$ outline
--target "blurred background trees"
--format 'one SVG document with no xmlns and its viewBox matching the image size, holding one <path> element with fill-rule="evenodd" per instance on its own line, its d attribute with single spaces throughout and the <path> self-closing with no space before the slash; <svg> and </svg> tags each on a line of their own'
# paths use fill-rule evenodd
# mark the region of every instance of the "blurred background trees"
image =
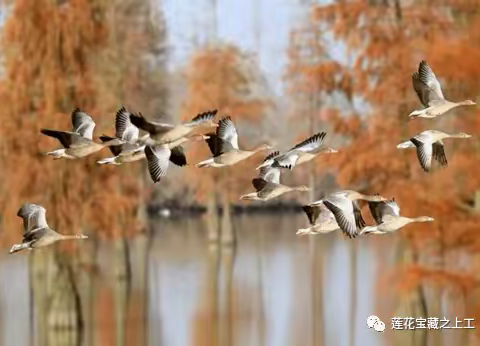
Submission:
<svg viewBox="0 0 480 346">
<path fill-rule="evenodd" d="M 221 39 L 219 1 L 204 1 L 205 16 L 197 16 L 192 51 L 183 64 L 172 64 L 171 54 L 181 43 L 169 39 L 162 1 L 134 0 L 3 0 L 4 20 L 2 27 L 0 92 L 2 124 L 0 128 L 0 197 L 3 235 L 1 239 L 3 246 L 20 237 L 21 224 L 15 213 L 24 200 L 45 205 L 51 226 L 66 234 L 84 230 L 102 237 L 127 236 L 146 226 L 145 209 L 148 204 L 175 206 L 206 205 L 213 234 L 219 227 L 216 218 L 218 206 L 228 211 L 241 194 L 251 191 L 251 180 L 257 173 L 254 168 L 264 157 L 261 153 L 233 167 L 218 169 L 172 168 L 165 180 L 153 186 L 143 161 L 116 167 L 98 167 L 95 161 L 109 154 L 108 149 L 80 161 L 52 160 L 42 154 L 60 145 L 56 140 L 40 135 L 40 128 L 70 129 L 70 112 L 79 106 L 96 120 L 95 136 L 113 134 L 115 112 L 123 105 L 150 118 L 178 122 L 189 119 L 201 112 L 218 108 L 218 119 L 229 114 L 237 126 L 241 146 L 247 149 L 267 140 L 282 151 L 316 132 L 327 131 L 326 143 L 340 152 L 320 158 L 281 176 L 286 183 L 307 184 L 314 188 L 310 196 L 293 194 L 280 200 L 300 204 L 319 198 L 322 193 L 339 188 L 353 188 L 363 192 L 395 196 L 405 216 L 430 215 L 436 223 L 412 225 L 393 236 L 372 238 L 372 243 L 394 249 L 399 262 L 393 268 L 381 267 L 383 278 L 377 288 L 383 292 L 385 282 L 397 284 L 384 295 L 404 303 L 387 305 L 400 314 L 440 316 L 448 309 L 441 299 L 460 293 L 453 301 L 459 315 L 479 316 L 478 285 L 480 264 L 478 230 L 480 223 L 480 140 L 480 120 L 477 108 L 461 107 L 438 119 L 407 122 L 406 115 L 420 105 L 410 79 L 422 59 L 427 60 L 440 80 L 445 95 L 449 100 L 477 99 L 480 82 L 480 30 L 479 1 L 447 0 L 436 1 L 358 0 L 327 2 L 297 1 L 303 15 L 295 20 L 283 52 L 277 54 L 286 58 L 280 78 L 271 79 L 269 67 L 275 59 L 265 60 L 261 53 L 269 48 L 270 33 L 262 31 L 261 15 L 256 12 L 254 47 L 249 50 L 234 40 Z M 469 140 L 445 142 L 449 167 L 427 174 L 420 169 L 414 150 L 398 150 L 395 145 L 428 128 L 473 134 Z M 186 144 L 187 161 L 192 165 L 211 155 L 205 143 Z M 253 11 L 266 11 L 259 1 Z M 320 274 L 311 287 L 322 285 Z M 374 222 L 364 207 L 366 222 Z M 315 306 L 322 306 L 317 293 Z M 320 271 L 318 262 L 311 275 Z"/>
</svg>

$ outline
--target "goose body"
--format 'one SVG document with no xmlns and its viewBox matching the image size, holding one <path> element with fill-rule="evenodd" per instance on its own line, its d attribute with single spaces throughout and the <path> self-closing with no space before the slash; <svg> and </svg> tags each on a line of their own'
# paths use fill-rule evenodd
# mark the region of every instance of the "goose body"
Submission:
<svg viewBox="0 0 480 346">
<path fill-rule="evenodd" d="M 390 199 L 392 200 L 376 202 L 368 202 L 370 210 L 376 224 L 377 225 L 364 227 L 359 234 L 384 234 L 394 232 L 411 223 L 416 222 L 425 222 L 434 221 L 433 217 L 423 216 L 415 218 L 411 218 L 400 216 L 400 209 L 394 198 Z"/>
<path fill-rule="evenodd" d="M 268 166 L 292 169 L 297 165 L 307 162 L 313 159 L 318 155 L 324 153 L 334 153 L 338 151 L 336 150 L 322 146 L 327 132 L 321 132 L 310 137 L 299 143 L 285 153 L 271 157 L 256 168 L 257 170 Z"/>
<path fill-rule="evenodd" d="M 352 190 L 341 191 L 335 192 L 318 201 L 311 204 L 312 206 L 323 204 L 332 212 L 339 227 L 349 238 L 353 238 L 357 236 L 361 230 L 366 224 L 364 220 L 360 209 L 356 201 L 358 200 L 377 201 L 387 200 L 381 196 L 371 196 L 362 194 Z"/>
<path fill-rule="evenodd" d="M 419 65 L 418 72 L 413 72 L 412 79 L 414 89 L 421 102 L 426 107 L 423 109 L 415 110 L 409 114 L 409 118 L 412 119 L 417 117 L 424 118 L 434 118 L 449 111 L 450 110 L 456 107 L 464 105 L 475 105 L 475 102 L 468 100 L 457 102 L 453 102 L 445 100 L 440 84 L 433 71 L 430 67 L 427 62 L 423 60 Z"/>
<path fill-rule="evenodd" d="M 50 245 L 60 240 L 75 239 L 85 239 L 89 237 L 81 234 L 71 235 L 62 235 L 51 229 L 48 225 L 46 219 L 46 209 L 39 205 L 27 203 L 21 206 L 16 215 L 23 219 L 24 229 L 23 239 L 22 243 L 13 245 L 10 251 L 10 254 L 26 249 L 30 250 L 36 248 Z"/>
<path fill-rule="evenodd" d="M 41 133 L 50 137 L 56 138 L 65 147 L 45 154 L 51 156 L 52 156 L 56 159 L 64 158 L 71 159 L 76 159 L 84 157 L 99 151 L 106 147 L 118 145 L 124 142 L 119 139 L 115 139 L 102 143 L 97 143 L 92 140 L 93 132 L 95 127 L 95 123 L 91 117 L 86 113 L 77 108 L 72 113 L 73 132 L 47 129 L 42 129 Z"/>
<path fill-rule="evenodd" d="M 209 111 L 199 114 L 190 121 L 185 123 L 174 125 L 154 122 L 146 120 L 141 114 L 138 115 L 130 114 L 130 120 L 133 125 L 149 133 L 148 144 L 154 145 L 157 144 L 166 144 L 174 141 L 191 133 L 197 127 L 214 127 L 218 126 L 213 120 L 217 114 L 217 110 Z"/>
<path fill-rule="evenodd" d="M 221 167 L 233 165 L 250 157 L 260 151 L 273 148 L 267 144 L 262 144 L 251 150 L 240 150 L 238 144 L 238 134 L 234 124 L 229 116 L 220 119 L 216 133 L 207 133 L 208 138 L 206 140 L 213 157 L 198 163 L 196 167 Z"/>
<path fill-rule="evenodd" d="M 445 153 L 443 140 L 449 138 L 470 138 L 471 135 L 460 133 L 450 134 L 436 130 L 426 130 L 413 137 L 409 140 L 397 145 L 397 148 L 401 149 L 412 148 L 416 148 L 417 157 L 421 166 L 424 171 L 429 172 L 432 166 L 432 161 L 435 160 L 442 166 L 447 166 L 448 162 Z"/>
<path fill-rule="evenodd" d="M 252 179 L 252 184 L 256 190 L 256 192 L 247 194 L 240 197 L 241 200 L 252 200 L 265 201 L 270 200 L 289 192 L 296 191 L 307 191 L 310 189 L 305 186 L 292 187 L 280 184 L 280 174 L 281 176 L 280 168 L 270 167 L 263 167 L 260 171 L 259 177 Z M 278 154 L 278 152 L 274 152 L 266 157 L 265 160 L 268 160 L 269 158 Z"/>
<path fill-rule="evenodd" d="M 323 234 L 332 232 L 340 229 L 332 212 L 322 203 L 311 204 L 303 206 L 302 209 L 305 213 L 309 221 L 310 226 L 308 228 L 300 229 L 296 232 L 297 235 L 318 234 Z"/>
</svg>

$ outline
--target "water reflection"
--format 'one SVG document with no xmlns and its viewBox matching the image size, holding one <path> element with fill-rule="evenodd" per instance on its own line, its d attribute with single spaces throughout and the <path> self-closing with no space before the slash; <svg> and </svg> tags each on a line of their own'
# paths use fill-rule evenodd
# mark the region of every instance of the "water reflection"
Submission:
<svg viewBox="0 0 480 346">
<path fill-rule="evenodd" d="M 14 256 L 3 256 L 0 260 L 0 333 L 2 345 L 97 346 L 119 345 L 218 346 L 241 345 L 262 346 L 303 345 L 387 345 L 390 310 L 381 308 L 382 300 L 375 297 L 379 255 L 383 266 L 395 263 L 395 257 L 381 252 L 396 246 L 395 238 L 358 239 L 353 250 L 352 242 L 338 234 L 298 238 L 294 233 L 307 222 L 302 214 L 293 214 L 283 216 L 241 215 L 232 218 L 232 234 L 236 234 L 236 247 L 230 242 L 209 243 L 209 223 L 202 219 L 153 220 L 151 232 L 141 234 L 131 239 L 120 238 L 109 242 L 90 241 L 81 246 L 81 256 L 72 256 L 53 247 Z M 365 318 L 374 312 L 388 324 L 385 334 L 366 329 Z M 415 344 L 406 339 L 403 345 Z M 352 264 L 357 270 L 352 274 Z M 227 221 L 219 220 L 219 225 Z"/>
</svg>

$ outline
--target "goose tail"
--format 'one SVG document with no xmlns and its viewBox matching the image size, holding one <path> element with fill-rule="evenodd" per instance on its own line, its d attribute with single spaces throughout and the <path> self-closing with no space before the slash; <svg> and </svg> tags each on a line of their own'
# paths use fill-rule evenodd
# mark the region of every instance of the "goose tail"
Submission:
<svg viewBox="0 0 480 346">
<path fill-rule="evenodd" d="M 212 158 L 205 160 L 200 162 L 195 165 L 196 167 L 201 168 L 210 166 L 214 163 L 214 159 Z"/>
<path fill-rule="evenodd" d="M 116 157 L 109 157 L 107 158 L 102 159 L 98 161 L 97 160 L 97 164 L 108 164 L 119 165 L 116 161 Z"/>
<path fill-rule="evenodd" d="M 371 233 L 378 231 L 378 227 L 376 226 L 367 226 L 365 227 L 361 230 L 359 234 L 361 235 Z"/>
</svg>

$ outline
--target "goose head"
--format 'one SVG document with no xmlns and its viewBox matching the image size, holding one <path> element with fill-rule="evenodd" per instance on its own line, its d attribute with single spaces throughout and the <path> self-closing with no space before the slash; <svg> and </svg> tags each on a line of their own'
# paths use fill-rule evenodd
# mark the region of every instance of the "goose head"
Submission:
<svg viewBox="0 0 480 346">
<path fill-rule="evenodd" d="M 460 103 L 463 105 L 476 105 L 476 102 L 475 102 L 471 100 L 465 100 Z"/>
</svg>

